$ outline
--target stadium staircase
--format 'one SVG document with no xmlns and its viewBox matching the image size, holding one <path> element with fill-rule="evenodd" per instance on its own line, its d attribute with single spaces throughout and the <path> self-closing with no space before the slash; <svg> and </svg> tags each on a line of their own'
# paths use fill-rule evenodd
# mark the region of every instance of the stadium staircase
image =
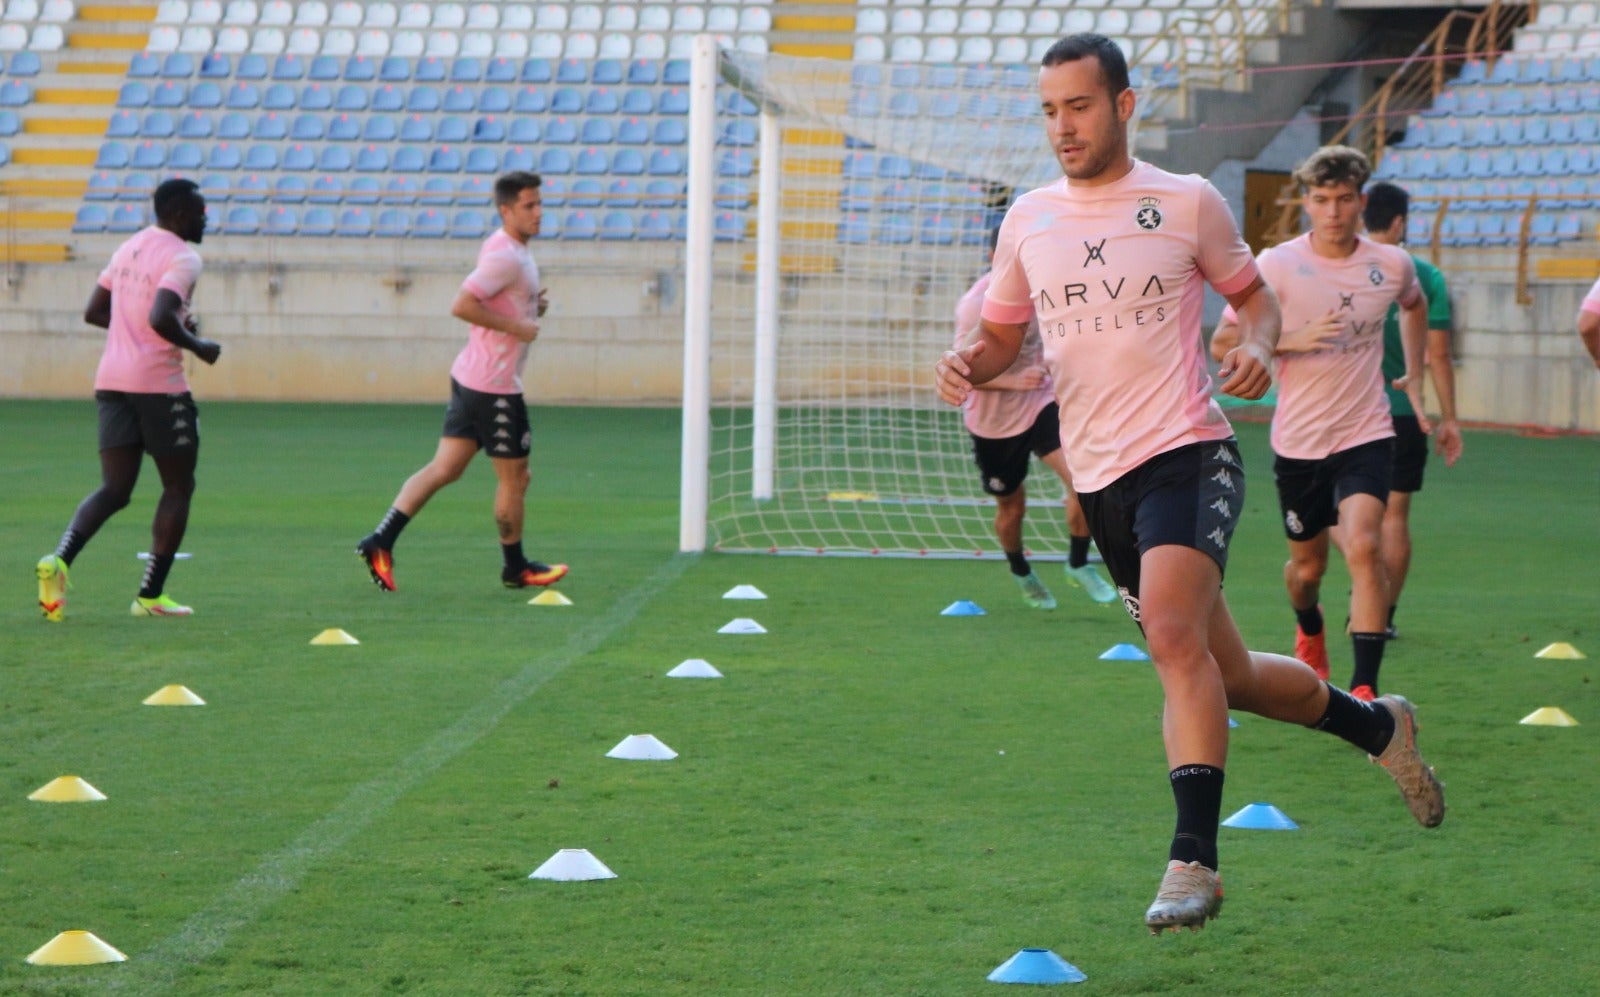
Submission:
<svg viewBox="0 0 1600 997">
<path fill-rule="evenodd" d="M 131 54 L 143 48 L 157 7 L 132 4 L 87 5 L 76 7 L 74 18 L 61 26 L 65 44 L 53 51 L 39 52 L 40 72 L 28 82 L 33 87 L 33 100 L 22 108 L 21 131 L 11 139 L 11 162 L 0 185 L 6 204 L 7 231 L 0 247 L 0 263 L 53 262 L 71 259 L 74 213 L 83 200 L 88 178 Z"/>
</svg>

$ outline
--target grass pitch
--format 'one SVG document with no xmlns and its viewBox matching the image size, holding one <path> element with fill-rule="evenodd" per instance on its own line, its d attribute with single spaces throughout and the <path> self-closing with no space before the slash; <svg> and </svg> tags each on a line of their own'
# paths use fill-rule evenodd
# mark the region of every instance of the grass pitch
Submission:
<svg viewBox="0 0 1600 997">
<path fill-rule="evenodd" d="M 488 468 L 479 464 L 417 517 L 396 549 L 399 593 L 377 592 L 350 550 L 434 445 L 438 407 L 203 405 L 205 439 L 194 516 L 168 591 L 198 610 L 189 621 L 129 618 L 157 488 L 154 473 L 76 562 L 65 625 L 37 620 L 31 570 L 96 481 L 92 403 L 1 403 L 3 641 L 0 656 L 0 993 L 558 994 L 974 994 L 995 992 L 983 977 L 1022 946 L 1049 947 L 1088 974 L 1084 993 L 1584 993 L 1600 986 L 1600 958 L 1586 934 L 1600 873 L 1593 833 L 1600 705 L 1591 681 L 1600 652 L 1600 443 L 1472 431 L 1459 467 L 1432 466 L 1414 514 L 1418 553 L 1382 678 L 1419 704 L 1424 752 L 1446 781 L 1450 815 L 1434 832 L 1415 826 L 1386 775 L 1337 739 L 1239 715 L 1223 812 L 1270 801 L 1300 824 L 1299 832 L 1222 831 L 1226 907 L 1202 934 L 1149 938 L 1140 921 L 1160 874 L 1172 817 L 1159 736 L 1160 691 L 1147 665 L 1096 657 L 1139 634 L 1120 610 L 1095 606 L 1046 568 L 1061 609 L 1028 611 L 1001 564 L 676 555 L 676 413 L 537 409 L 528 552 L 572 564 L 567 607 L 538 607 L 499 586 Z M 1241 425 L 1251 490 L 1229 570 L 1228 597 L 1252 646 L 1287 652 L 1292 642 L 1264 426 Z M 66 928 L 88 928 L 129 955 L 125 964 L 54 969 L 25 965 L 27 953 Z M 597 883 L 529 882 L 526 875 L 561 847 L 588 847 L 620 877 Z M 79 774 L 110 797 L 104 804 L 35 804 L 26 794 L 60 774 Z M 681 753 L 672 763 L 623 762 L 603 757 L 624 735 L 649 732 Z M 176 681 L 208 700 L 203 708 L 146 708 L 143 696 Z M 663 673 L 690 656 L 711 660 L 725 680 L 673 680 Z M 1576 729 L 1520 726 L 1520 717 L 1551 704 L 1578 718 Z M 1336 563 L 1323 598 L 1336 632 L 1346 580 Z M 1570 641 L 1590 656 L 1578 662 L 1534 658 L 1549 641 Z M 360 646 L 312 647 L 308 640 L 327 626 L 349 630 Z M 716 635 L 733 616 L 754 616 L 768 635 Z M 953 599 L 978 601 L 987 617 L 941 618 Z M 722 601 L 738 582 L 763 588 L 768 602 Z M 1348 676 L 1349 647 L 1333 640 L 1335 677 Z"/>
</svg>

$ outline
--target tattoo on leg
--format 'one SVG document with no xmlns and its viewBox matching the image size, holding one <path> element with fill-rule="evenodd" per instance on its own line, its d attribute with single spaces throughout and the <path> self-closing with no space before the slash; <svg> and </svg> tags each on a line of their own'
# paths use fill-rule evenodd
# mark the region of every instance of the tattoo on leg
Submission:
<svg viewBox="0 0 1600 997">
<path fill-rule="evenodd" d="M 505 541 L 513 535 L 514 529 L 514 524 L 506 519 L 496 517 L 496 523 L 500 539 Z"/>
</svg>

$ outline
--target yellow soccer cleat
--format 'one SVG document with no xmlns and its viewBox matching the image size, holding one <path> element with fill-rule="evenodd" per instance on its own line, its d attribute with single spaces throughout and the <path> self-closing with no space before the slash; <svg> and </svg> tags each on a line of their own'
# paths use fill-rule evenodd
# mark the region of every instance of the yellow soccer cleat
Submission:
<svg viewBox="0 0 1600 997">
<path fill-rule="evenodd" d="M 185 617 L 193 614 L 192 608 L 176 602 L 164 594 L 154 598 L 137 597 L 131 605 L 130 614 L 135 617 Z"/>
<path fill-rule="evenodd" d="M 39 605 L 43 616 L 49 621 L 60 622 L 64 619 L 65 595 L 68 585 L 68 565 L 59 557 L 53 554 L 42 558 L 37 562 L 36 573 L 39 584 Z"/>
</svg>

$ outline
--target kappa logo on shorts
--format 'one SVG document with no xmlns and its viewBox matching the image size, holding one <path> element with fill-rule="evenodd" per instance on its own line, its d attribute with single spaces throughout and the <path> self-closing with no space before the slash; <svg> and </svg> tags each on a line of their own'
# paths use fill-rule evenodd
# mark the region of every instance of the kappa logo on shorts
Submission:
<svg viewBox="0 0 1600 997">
<path fill-rule="evenodd" d="M 495 400 L 494 407 L 498 409 L 506 409 L 510 408 L 508 400 L 504 398 Z"/>
<path fill-rule="evenodd" d="M 531 432 L 526 432 L 522 435 L 521 442 L 521 449 L 525 451 L 530 449 L 531 439 Z"/>
<path fill-rule="evenodd" d="M 498 424 L 509 424 L 511 421 L 509 417 L 503 413 L 496 416 L 494 421 Z"/>
<path fill-rule="evenodd" d="M 492 449 L 497 453 L 504 453 L 509 452 L 509 448 L 507 444 L 503 442 L 495 444 Z"/>
<path fill-rule="evenodd" d="M 1230 491 L 1234 490 L 1231 473 L 1227 468 L 1220 469 L 1210 479 L 1217 482 Z"/>
<path fill-rule="evenodd" d="M 1236 462 L 1231 451 L 1225 446 L 1219 446 L 1218 452 L 1214 455 L 1214 459 L 1230 465 L 1235 465 Z"/>
<path fill-rule="evenodd" d="M 510 434 L 506 429 L 502 428 L 496 430 L 493 436 L 497 439 L 510 439 Z"/>
<path fill-rule="evenodd" d="M 169 412 L 184 412 L 188 411 L 182 402 L 175 402 L 169 410 Z"/>
<path fill-rule="evenodd" d="M 1304 532 L 1304 528 L 1302 522 L 1294 511 L 1290 510 L 1285 514 L 1285 525 L 1289 532 L 1293 534 L 1298 535 Z"/>
<path fill-rule="evenodd" d="M 1207 535 L 1207 539 L 1211 540 L 1219 549 L 1225 548 L 1227 543 L 1227 536 L 1220 526 Z"/>
<path fill-rule="evenodd" d="M 191 445 L 193 442 L 189 436 L 185 435 L 181 435 L 173 440 L 173 445 L 179 447 Z"/>
<path fill-rule="evenodd" d="M 1219 498 L 1209 506 L 1216 511 L 1226 519 L 1231 519 L 1233 514 L 1230 503 L 1224 498 Z"/>
<path fill-rule="evenodd" d="M 172 428 L 177 429 L 187 428 L 189 424 L 184 418 L 179 418 L 173 421 Z"/>
</svg>

